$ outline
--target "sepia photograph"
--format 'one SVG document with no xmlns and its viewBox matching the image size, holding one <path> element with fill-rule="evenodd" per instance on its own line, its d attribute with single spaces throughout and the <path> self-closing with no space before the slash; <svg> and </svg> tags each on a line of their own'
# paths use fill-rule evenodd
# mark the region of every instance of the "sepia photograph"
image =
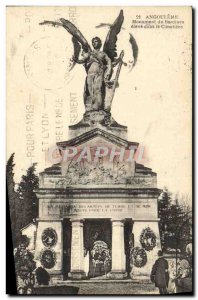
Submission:
<svg viewBox="0 0 198 300">
<path fill-rule="evenodd" d="M 193 256 L 193 219 L 192 120 L 193 16 L 192 6 L 11 6 L 6 6 L 6 161 L 7 203 L 6 232 L 10 233 L 7 267 L 13 289 L 7 288 L 7 294 L 38 295 L 122 295 L 194 295 L 193 280 L 194 275 Z"/>
</svg>

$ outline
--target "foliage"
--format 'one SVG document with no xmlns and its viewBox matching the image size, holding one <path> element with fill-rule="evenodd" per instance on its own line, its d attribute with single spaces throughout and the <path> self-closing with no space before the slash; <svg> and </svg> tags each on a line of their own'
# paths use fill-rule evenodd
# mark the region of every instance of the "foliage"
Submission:
<svg viewBox="0 0 198 300">
<path fill-rule="evenodd" d="M 140 236 L 140 242 L 142 246 L 146 251 L 150 251 L 153 250 L 153 249 L 156 245 L 156 236 L 153 231 L 152 231 L 150 227 L 145 227 L 147 228 L 144 228 Z"/>
<path fill-rule="evenodd" d="M 49 249 L 44 249 L 41 254 L 41 259 L 40 257 L 41 264 L 42 264 L 44 268 L 46 268 L 50 269 L 54 267 L 56 263 L 56 254 L 53 250 Z"/>
<path fill-rule="evenodd" d="M 33 257 L 32 253 L 28 250 L 26 248 L 28 245 L 28 241 L 27 236 L 25 239 L 25 236 L 22 236 L 21 242 L 17 248 L 17 250 L 15 254 L 15 266 L 17 278 L 17 284 L 19 289 L 19 286 L 24 286 L 33 285 L 34 283 L 34 277 L 32 273 L 35 269 L 36 268 L 36 264 L 33 258 Z"/>
<path fill-rule="evenodd" d="M 39 182 L 38 177 L 35 173 L 36 163 L 33 163 L 27 170 L 27 171 L 26 175 L 23 175 L 20 184 L 19 182 L 18 190 L 17 190 L 22 203 L 23 203 L 22 208 L 22 227 L 23 227 L 32 222 L 34 218 L 38 217 L 38 200 L 34 190 L 38 188 Z"/>
<path fill-rule="evenodd" d="M 178 248 L 183 251 L 185 247 L 187 242 L 189 242 L 190 236 L 191 227 L 190 223 L 183 227 L 182 234 L 179 232 L 182 225 L 186 220 L 189 211 L 189 207 L 183 205 L 178 201 L 178 195 L 174 201 L 170 192 L 165 188 L 158 203 L 158 214 L 160 219 L 159 226 L 160 233 L 162 246 L 163 249 L 171 248 L 175 249 Z"/>
<path fill-rule="evenodd" d="M 107 245 L 104 241 L 95 241 L 91 253 L 92 258 L 94 265 L 102 264 L 107 265 L 110 263 L 111 259 L 110 252 Z"/>
<path fill-rule="evenodd" d="M 6 170 L 7 188 L 9 204 L 10 217 L 11 221 L 12 236 L 13 244 L 14 249 L 19 242 L 21 234 L 20 231 L 22 225 L 21 220 L 21 215 L 20 217 L 21 211 L 21 202 L 19 198 L 18 194 L 15 190 L 14 173 L 13 169 L 14 169 L 15 164 L 14 163 L 14 152 L 10 157 L 7 162 Z"/>
<path fill-rule="evenodd" d="M 146 265 L 147 261 L 147 256 L 146 252 L 143 248 L 137 247 L 133 247 L 135 248 L 132 248 L 130 257 L 131 259 L 131 265 L 140 268 Z"/>
<path fill-rule="evenodd" d="M 28 168 L 26 175 L 23 175 L 21 181 L 18 186 L 18 188 L 16 191 L 16 185 L 14 179 L 14 166 L 15 168 L 14 159 L 14 152 L 10 157 L 7 162 L 6 170 L 7 186 L 9 205 L 11 223 L 13 244 L 14 249 L 19 244 L 21 236 L 21 232 L 20 230 L 31 222 L 38 216 L 38 200 L 34 191 L 34 190 L 38 188 L 38 181 L 39 183 L 38 177 L 35 173 L 36 164 L 34 164 Z"/>
</svg>

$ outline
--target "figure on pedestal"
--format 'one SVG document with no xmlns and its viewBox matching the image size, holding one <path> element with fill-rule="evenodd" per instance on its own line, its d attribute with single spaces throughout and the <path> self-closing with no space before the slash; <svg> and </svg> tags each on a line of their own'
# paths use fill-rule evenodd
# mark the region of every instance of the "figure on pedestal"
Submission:
<svg viewBox="0 0 198 300">
<path fill-rule="evenodd" d="M 71 60 L 72 62 L 71 71 L 75 64 L 83 64 L 87 74 L 85 82 L 84 91 L 85 117 L 83 121 L 89 123 L 90 120 L 108 125 L 118 125 L 111 117 L 110 111 L 116 87 L 118 86 L 118 80 L 122 65 L 128 65 L 123 61 L 124 51 L 121 51 L 119 57 L 117 55 L 116 45 L 117 41 L 117 36 L 121 30 L 124 19 L 123 10 L 121 10 L 118 16 L 110 28 L 103 46 L 103 51 L 100 50 L 102 46 L 102 40 L 98 37 L 93 37 L 92 42 L 93 49 L 92 49 L 83 35 L 77 27 L 69 21 L 62 18 L 60 18 L 60 22 L 49 21 L 45 21 L 39 24 L 43 25 L 47 24 L 55 26 L 61 26 L 67 30 L 72 36 L 72 40 L 74 48 L 74 54 Z M 134 38 L 131 33 L 129 41 L 132 47 L 133 57 L 133 67 L 136 63 L 138 54 L 138 47 Z M 113 79 L 112 76 L 115 72 L 115 76 Z"/>
<path fill-rule="evenodd" d="M 85 82 L 84 93 L 84 99 L 85 107 L 86 111 L 95 110 L 99 111 L 100 110 L 104 110 L 105 86 L 108 82 L 112 73 L 112 65 L 111 60 L 106 53 L 100 50 L 102 43 L 101 39 L 98 36 L 92 39 L 93 50 L 89 52 L 83 52 L 82 54 L 83 58 L 80 60 L 74 56 L 73 59 L 76 63 L 80 64 L 84 64 L 87 75 Z"/>
</svg>

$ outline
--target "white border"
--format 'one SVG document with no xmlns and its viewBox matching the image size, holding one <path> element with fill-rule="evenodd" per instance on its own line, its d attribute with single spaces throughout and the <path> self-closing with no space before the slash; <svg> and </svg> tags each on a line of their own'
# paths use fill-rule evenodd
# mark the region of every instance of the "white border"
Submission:
<svg viewBox="0 0 198 300">
<path fill-rule="evenodd" d="M 0 179 L 1 177 L 0 186 L 1 196 L 0 203 L 1 201 L 0 218 L 1 238 L 0 257 L 1 261 L 0 276 L 0 293 L 1 299 L 7 299 L 8 295 L 5 295 L 5 258 L 6 256 L 5 249 L 5 178 L 6 150 L 5 146 L 6 142 L 6 129 L 5 125 L 6 119 L 5 117 L 6 113 L 6 53 L 6 39 L 5 35 L 6 31 L 6 21 L 5 6 L 77 6 L 147 6 L 192 6 L 196 10 L 198 6 L 198 1 L 196 0 L 186 1 L 188 0 L 173 0 L 156 0 L 151 1 L 145 0 L 133 1 L 121 0 L 123 1 L 108 0 L 94 1 L 94 2 L 86 0 L 67 0 L 69 1 L 61 0 L 47 0 L 31 0 L 27 1 L 17 0 L 1 0 L 0 5 L 0 20 L 1 24 L 0 29 L 1 45 L 0 49 L 1 55 L 0 54 L 1 77 L 0 100 L 0 135 L 1 139 L 0 156 L 1 160 L 0 167 Z M 195 18 L 195 42 L 197 39 L 197 23 Z M 198 139 L 198 133 L 197 126 L 195 126 L 196 138 L 196 143 Z M 197 78 L 195 78 L 194 86 L 197 86 Z M 197 285 L 198 276 L 196 276 L 195 289 Z M 55 296 L 50 299 L 58 299 L 59 297 Z M 197 205 L 196 206 L 196 216 L 198 216 Z M 196 177 L 195 185 L 196 187 L 198 180 Z M 81 299 L 78 297 L 72 297 L 72 299 Z M 175 297 L 167 297 L 170 299 L 175 299 Z M 140 298 L 148 299 L 148 297 L 142 297 Z M 196 107 L 196 117 L 197 115 L 197 105 Z M 195 168 L 197 170 L 197 160 Z M 195 69 L 197 66 L 197 62 L 194 67 Z M 195 272 L 198 270 L 195 266 Z M 138 299 L 141 297 L 132 297 Z M 27 295 L 24 299 L 29 297 Z M 103 296 L 102 299 L 107 298 Z M 41 296 L 36 299 L 42 298 Z M 194 200 L 196 204 L 196 199 L 194 199 Z M 196 258 L 197 251 L 195 255 Z M 9 270 L 6 271 L 9 273 Z"/>
</svg>

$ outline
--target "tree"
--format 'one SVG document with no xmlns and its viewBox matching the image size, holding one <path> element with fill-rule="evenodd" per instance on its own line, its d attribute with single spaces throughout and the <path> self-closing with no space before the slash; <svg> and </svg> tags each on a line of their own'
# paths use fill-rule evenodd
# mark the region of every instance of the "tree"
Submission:
<svg viewBox="0 0 198 300">
<path fill-rule="evenodd" d="M 21 220 L 19 216 L 19 214 L 21 211 L 21 205 L 18 193 L 15 191 L 14 172 L 14 165 L 15 167 L 14 160 L 14 152 L 10 157 L 7 162 L 6 170 L 7 188 L 9 203 L 10 217 L 11 221 L 12 237 L 13 243 L 13 247 L 17 247 L 16 246 L 20 239 Z"/>
<path fill-rule="evenodd" d="M 169 248 L 177 248 L 178 246 L 178 242 L 177 235 L 178 229 L 183 222 L 184 221 L 184 217 L 186 213 L 184 206 L 180 205 L 180 203 L 177 195 L 177 198 L 173 202 L 172 195 L 166 188 L 165 188 L 159 200 L 158 205 L 158 212 L 160 220 L 159 225 L 160 235 L 161 237 L 162 247 L 166 249 Z M 182 245 L 184 236 L 183 238 L 182 236 L 179 244 Z"/>
<path fill-rule="evenodd" d="M 34 218 L 38 217 L 38 200 L 34 191 L 34 190 L 38 188 L 39 182 L 38 176 L 35 173 L 36 167 L 36 163 L 33 163 L 28 169 L 26 175 L 23 175 L 20 184 L 19 182 L 18 190 L 19 196 L 23 204 L 22 209 L 22 227 L 26 226 L 27 225 L 32 222 Z"/>
</svg>

